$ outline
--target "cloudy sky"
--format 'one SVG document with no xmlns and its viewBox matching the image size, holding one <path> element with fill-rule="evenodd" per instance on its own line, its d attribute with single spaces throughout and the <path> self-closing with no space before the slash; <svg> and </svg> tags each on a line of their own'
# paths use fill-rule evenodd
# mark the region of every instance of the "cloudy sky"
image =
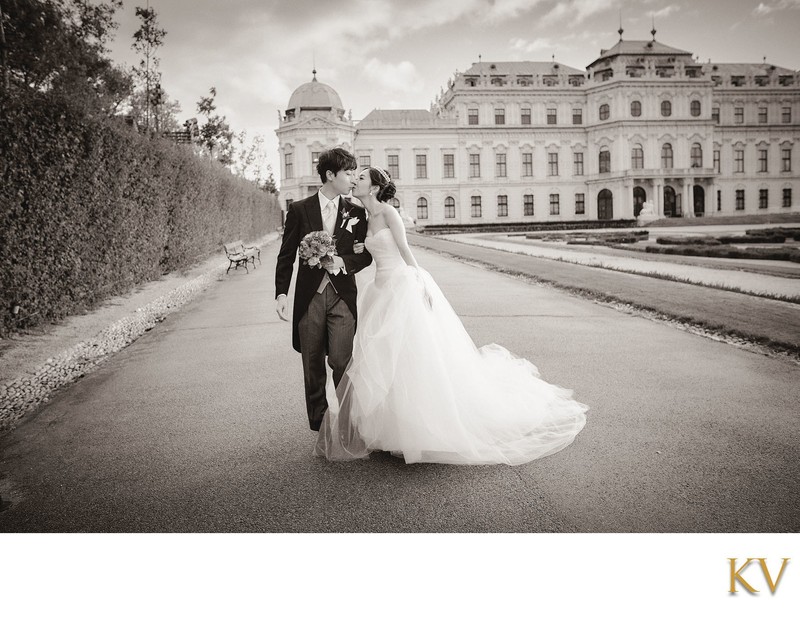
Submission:
<svg viewBox="0 0 800 620">
<path fill-rule="evenodd" d="M 769 63 L 800 70 L 800 0 L 229 0 L 149 0 L 167 34 L 159 52 L 164 89 L 182 105 L 181 121 L 196 115 L 196 101 L 215 85 L 218 107 L 236 131 L 263 135 L 277 177 L 277 118 L 295 88 L 309 79 L 315 62 L 318 80 L 334 87 L 357 120 L 376 108 L 427 108 L 454 72 L 466 70 L 481 54 L 484 61 L 555 59 L 582 70 L 596 58 L 600 50 L 616 44 L 621 13 L 624 39 L 650 40 L 651 17 L 655 19 L 656 38 L 665 44 L 695 53 L 702 62 L 760 62 L 765 55 Z M 116 16 L 120 25 L 110 53 L 118 63 L 132 65 L 137 61 L 130 47 L 138 23 L 134 7 L 146 5 L 147 0 L 124 0 L 124 7 Z"/>
</svg>

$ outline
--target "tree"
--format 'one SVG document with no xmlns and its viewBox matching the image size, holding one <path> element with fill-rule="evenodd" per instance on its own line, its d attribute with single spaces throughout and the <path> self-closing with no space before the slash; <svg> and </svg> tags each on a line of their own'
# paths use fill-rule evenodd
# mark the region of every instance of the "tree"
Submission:
<svg viewBox="0 0 800 620">
<path fill-rule="evenodd" d="M 159 108 L 164 102 L 164 96 L 161 84 L 161 74 L 158 70 L 160 60 L 154 51 L 163 44 L 163 40 L 167 32 L 158 25 L 155 9 L 149 8 L 136 7 L 136 16 L 141 19 L 140 28 L 133 34 L 134 42 L 131 47 L 142 57 L 137 68 L 133 70 L 140 87 L 144 92 L 144 127 L 149 130 L 153 119 L 156 131 L 161 131 Z M 155 114 L 151 114 L 152 110 L 156 110 Z"/>
<path fill-rule="evenodd" d="M 57 92 L 77 103 L 96 111 L 113 114 L 121 102 L 130 92 L 131 85 L 125 74 L 108 59 L 107 45 L 117 27 L 114 17 L 116 10 L 122 6 L 122 0 L 97 3 L 92 0 L 4 0 L 0 10 L 3 46 L 3 84 L 5 89 L 24 88 Z"/>
<path fill-rule="evenodd" d="M 151 92 L 150 105 L 150 117 L 151 127 L 159 132 L 175 131 L 184 129 L 177 117 L 182 111 L 179 101 L 170 99 L 167 93 L 158 84 L 155 96 Z M 133 118 L 138 127 L 147 127 L 146 89 L 141 89 L 133 92 L 127 101 L 126 114 Z"/>
<path fill-rule="evenodd" d="M 206 118 L 206 122 L 199 130 L 199 140 L 204 152 L 214 159 L 227 166 L 232 166 L 234 162 L 234 134 L 229 125 L 225 116 L 214 114 L 216 109 L 215 100 L 217 93 L 216 88 L 212 86 L 209 91 L 210 96 L 201 97 L 197 104 L 197 112 Z"/>
<path fill-rule="evenodd" d="M 109 60 L 106 45 L 117 25 L 113 20 L 114 13 L 121 5 L 121 0 L 113 0 L 109 3 L 93 4 L 85 0 L 3 0 L 0 38 L 3 42 L 3 89 L 24 88 L 58 92 L 82 105 L 112 114 L 130 90 L 130 84 L 124 73 Z"/>
</svg>

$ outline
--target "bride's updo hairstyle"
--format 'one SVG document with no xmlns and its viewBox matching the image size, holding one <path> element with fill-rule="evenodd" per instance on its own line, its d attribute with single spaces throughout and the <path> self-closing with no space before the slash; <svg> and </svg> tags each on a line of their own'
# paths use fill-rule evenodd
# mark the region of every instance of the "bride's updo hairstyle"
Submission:
<svg viewBox="0 0 800 620">
<path fill-rule="evenodd" d="M 383 169 L 375 167 L 370 167 L 369 170 L 371 184 L 379 187 L 379 191 L 377 192 L 376 199 L 381 202 L 386 202 L 392 199 L 396 193 L 396 186 L 391 180 L 390 175 Z"/>
</svg>

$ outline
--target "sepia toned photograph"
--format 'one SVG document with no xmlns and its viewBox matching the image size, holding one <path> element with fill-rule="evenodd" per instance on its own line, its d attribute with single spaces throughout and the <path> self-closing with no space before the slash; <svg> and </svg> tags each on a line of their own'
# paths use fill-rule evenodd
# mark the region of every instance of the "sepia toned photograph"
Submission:
<svg viewBox="0 0 800 620">
<path fill-rule="evenodd" d="M 584 539 L 611 545 L 615 534 L 632 547 L 679 533 L 684 552 L 719 535 L 777 535 L 786 548 L 758 560 L 750 544 L 719 552 L 716 580 L 723 596 L 755 581 L 777 604 L 780 583 L 797 593 L 790 559 L 800 522 L 800 0 L 505 0 L 272 0 L 0 0 L 0 544 L 73 545 L 83 533 L 158 552 L 160 540 L 132 535 L 166 534 L 173 545 L 215 543 L 184 534 L 236 534 L 231 544 L 280 545 L 283 556 L 327 554 L 325 545 L 354 545 L 358 556 L 385 557 L 381 541 L 421 553 L 460 534 L 479 547 L 502 533 L 526 549 L 580 555 Z"/>
</svg>

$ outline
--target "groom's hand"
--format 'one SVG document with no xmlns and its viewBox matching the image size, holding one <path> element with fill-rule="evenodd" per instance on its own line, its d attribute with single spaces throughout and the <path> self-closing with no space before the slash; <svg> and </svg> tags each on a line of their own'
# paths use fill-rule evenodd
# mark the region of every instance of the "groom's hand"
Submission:
<svg viewBox="0 0 800 620">
<path fill-rule="evenodd" d="M 278 296 L 276 303 L 276 311 L 280 319 L 285 321 L 289 321 L 288 312 L 288 302 L 287 297 L 284 293 Z"/>
<path fill-rule="evenodd" d="M 332 256 L 330 261 L 326 261 L 323 266 L 327 270 L 329 274 L 334 275 L 338 273 L 345 268 L 345 264 L 342 258 L 336 255 Z"/>
</svg>

